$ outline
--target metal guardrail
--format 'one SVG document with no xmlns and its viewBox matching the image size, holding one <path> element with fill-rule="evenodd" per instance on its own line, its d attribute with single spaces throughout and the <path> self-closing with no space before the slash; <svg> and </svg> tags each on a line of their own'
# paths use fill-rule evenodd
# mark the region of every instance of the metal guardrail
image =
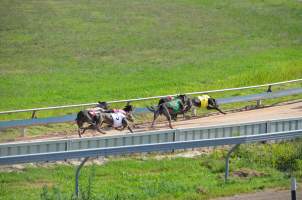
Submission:
<svg viewBox="0 0 302 200">
<path fill-rule="evenodd" d="M 302 79 L 295 79 L 297 80 L 292 80 L 265 84 L 252 86 L 248 86 L 235 88 L 231 88 L 214 90 L 204 91 L 198 92 L 194 92 L 184 93 L 188 95 L 205 94 L 216 93 L 220 92 L 233 91 L 248 89 L 258 88 L 265 87 L 269 87 L 277 85 L 281 85 L 291 83 L 297 82 L 301 82 L 302 80 Z M 25 112 L 33 112 L 47 110 L 59 109 L 72 108 L 78 107 L 93 106 L 97 105 L 97 103 L 85 103 L 83 104 L 79 104 L 60 106 L 56 106 L 40 108 L 25 109 L 19 110 L 1 111 L 0 114 L 7 114 Z M 118 100 L 108 101 L 109 104 L 116 103 L 131 102 L 148 100 L 157 99 L 168 96 L 175 96 L 178 94 L 173 94 L 171 95 L 154 96 L 152 97 L 139 98 L 123 100 Z"/>
<path fill-rule="evenodd" d="M 79 197 L 79 174 L 82 167 L 88 159 L 100 156 L 119 155 L 124 155 L 133 153 L 154 152 L 162 152 L 180 149 L 184 149 L 206 147 L 226 145 L 234 145 L 229 152 L 226 159 L 225 182 L 227 182 L 229 174 L 229 163 L 230 153 L 241 144 L 271 140 L 284 140 L 298 138 L 302 137 L 302 131 L 301 127 L 302 123 L 302 118 L 294 120 L 276 121 L 268 121 L 265 123 L 244 124 L 247 126 L 236 126 L 209 128 L 207 131 L 208 136 L 211 132 L 218 136 L 218 130 L 222 130 L 222 134 L 217 138 L 187 140 L 188 138 L 188 134 L 193 134 L 194 139 L 196 132 L 200 136 L 198 132 L 205 129 L 202 128 L 170 130 L 167 132 L 174 134 L 178 131 L 185 135 L 185 141 L 179 141 L 152 143 L 133 145 L 120 146 L 97 148 L 91 148 L 79 150 L 73 150 L 65 149 L 65 151 L 41 153 L 18 155 L 0 156 L 0 165 L 6 165 L 22 163 L 43 162 L 65 160 L 70 159 L 85 158 L 77 168 L 75 176 L 75 195 Z M 234 127 L 241 134 L 242 129 L 244 133 L 248 133 L 246 131 L 251 129 L 251 133 L 248 135 L 232 136 L 224 137 L 227 129 L 231 131 Z M 297 130 L 289 130 L 280 132 L 268 133 L 268 131 L 272 131 L 279 128 L 286 129 L 299 129 Z M 256 134 L 260 130 L 265 130 L 267 133 Z M 161 134 L 168 134 L 164 130 Z M 275 123 L 275 126 L 270 125 Z M 187 131 L 186 134 L 182 132 Z M 133 141 L 134 137 L 130 140 Z M 175 134 L 174 136 L 171 138 L 175 138 Z"/>
<path fill-rule="evenodd" d="M 150 144 L 146 144 L 126 146 L 112 147 L 92 149 L 80 150 L 76 150 L 64 152 L 45 153 L 25 155 L 9 156 L 4 157 L 0 157 L 0 165 L 14 164 L 21 163 L 37 162 L 48 161 L 54 161 L 87 157 L 93 157 L 113 155 L 123 155 L 127 154 L 136 153 L 162 151 L 170 151 L 176 149 L 183 149 L 203 147 L 218 146 L 223 145 L 242 144 L 256 142 L 260 141 L 275 140 L 293 139 L 294 138 L 302 137 L 302 130 L 296 130 L 292 131 L 287 131 L 267 134 L 253 135 L 242 136 L 222 138 L 207 139 L 188 141 L 181 141 L 160 143 Z"/>
<path fill-rule="evenodd" d="M 300 94 L 302 93 L 302 88 L 294 88 L 292 89 L 282 90 L 274 92 L 267 92 L 258 94 L 254 94 L 250 95 L 233 97 L 227 98 L 217 99 L 217 103 L 220 105 L 225 104 L 242 102 L 257 101 L 266 99 L 270 99 L 293 95 Z"/>
<path fill-rule="evenodd" d="M 124 135 L 104 136 L 93 137 L 87 138 L 65 139 L 43 141 L 27 142 L 19 142 L 0 144 L 0 157 L 8 156 L 58 152 L 63 152 L 86 149 L 101 148 L 135 145 L 150 144 L 180 141 L 203 140 L 240 136 L 266 134 L 276 132 L 298 130 L 302 129 L 302 117 L 300 118 L 278 119 L 236 124 L 232 124 L 216 126 L 201 127 L 163 130 L 161 131 L 150 131 Z"/>
<path fill-rule="evenodd" d="M 45 118 L 38 118 L 21 120 L 1 121 L 0 122 L 0 130 L 2 129 L 18 127 L 22 127 L 36 125 L 40 125 L 54 123 L 60 123 L 71 122 L 75 120 L 76 116 L 75 114 L 71 114 L 69 115 L 61 116 Z M 267 92 L 259 94 L 256 94 L 244 96 L 240 96 L 228 98 L 225 98 L 217 99 L 217 103 L 221 105 L 222 104 L 241 102 L 256 101 L 286 96 L 298 94 L 302 94 L 302 88 L 296 88 L 292 89 L 284 90 L 273 92 Z M 134 110 L 136 114 L 137 113 L 150 112 L 145 108 L 138 108 Z"/>
</svg>

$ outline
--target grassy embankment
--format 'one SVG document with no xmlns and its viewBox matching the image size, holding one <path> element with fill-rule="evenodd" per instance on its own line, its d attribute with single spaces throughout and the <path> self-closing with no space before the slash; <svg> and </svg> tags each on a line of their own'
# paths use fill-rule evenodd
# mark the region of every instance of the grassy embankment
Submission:
<svg viewBox="0 0 302 200">
<path fill-rule="evenodd" d="M 103 100 L 123 99 L 184 92 L 250 85 L 300 78 L 302 74 L 301 15 L 302 5 L 297 1 L 276 0 L 256 1 L 245 0 L 240 2 L 232 0 L 222 1 L 197 1 L 193 0 L 177 1 L 101 1 L 32 1 L 13 1 L 5 0 L 0 2 L 0 36 L 1 40 L 0 53 L 0 110 L 4 110 L 88 102 Z"/>
</svg>

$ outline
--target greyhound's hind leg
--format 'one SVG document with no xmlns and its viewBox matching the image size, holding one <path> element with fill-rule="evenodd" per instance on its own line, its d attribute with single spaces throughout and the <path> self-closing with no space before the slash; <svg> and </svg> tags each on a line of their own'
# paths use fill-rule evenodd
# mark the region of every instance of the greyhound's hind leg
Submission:
<svg viewBox="0 0 302 200">
<path fill-rule="evenodd" d="M 163 106 L 163 113 L 166 117 L 169 123 L 169 126 L 172 130 L 173 129 L 171 121 L 171 116 L 167 107 L 165 106 Z"/>
<path fill-rule="evenodd" d="M 154 127 L 156 119 L 158 118 L 159 114 L 159 110 L 156 110 L 154 113 L 154 118 L 152 122 L 151 127 Z"/>
</svg>

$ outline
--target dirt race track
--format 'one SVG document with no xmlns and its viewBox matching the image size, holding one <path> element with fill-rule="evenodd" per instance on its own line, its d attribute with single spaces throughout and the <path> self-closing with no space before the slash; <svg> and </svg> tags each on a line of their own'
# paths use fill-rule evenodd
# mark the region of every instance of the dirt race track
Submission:
<svg viewBox="0 0 302 200">
<path fill-rule="evenodd" d="M 264 120 L 279 119 L 287 118 L 302 117 L 302 100 L 297 102 L 285 103 L 270 107 L 256 109 L 237 112 L 230 112 L 225 115 L 221 114 L 215 114 L 211 116 L 206 117 L 202 117 L 191 119 L 183 119 L 179 115 L 179 120 L 175 122 L 172 122 L 173 128 L 181 128 L 198 127 L 205 126 L 222 125 L 240 123 L 258 121 Z M 78 138 L 75 125 L 75 129 L 74 133 L 68 135 L 61 133 L 47 133 L 46 135 L 33 137 L 23 137 L 17 138 L 18 141 L 31 140 L 42 140 L 49 139 L 72 138 Z M 151 122 L 146 123 L 137 125 L 134 129 L 134 132 L 139 132 L 161 130 L 169 129 L 167 121 L 163 120 L 156 123 L 154 128 L 150 128 Z M 104 136 L 113 135 L 130 134 L 128 130 L 120 131 L 108 129 L 104 135 Z M 96 135 L 100 136 L 103 135 L 94 131 L 87 131 L 82 137 L 92 137 Z"/>
<path fill-rule="evenodd" d="M 206 126 L 215 125 L 230 124 L 248 122 L 273 119 L 278 119 L 294 117 L 302 117 L 302 102 L 297 102 L 299 103 L 295 103 L 284 105 L 282 105 L 265 108 L 258 109 L 239 112 L 229 113 L 225 115 L 221 114 L 216 115 L 212 116 L 195 119 L 182 121 L 173 123 L 175 129 L 176 128 L 194 127 L 201 126 Z M 156 127 L 166 128 L 168 124 L 158 124 Z"/>
<path fill-rule="evenodd" d="M 258 121 L 264 120 L 277 119 L 289 118 L 294 117 L 302 117 L 302 102 L 295 102 L 287 104 L 279 105 L 270 107 L 257 109 L 238 112 L 229 113 L 225 115 L 221 114 L 217 114 L 212 116 L 205 117 L 185 120 L 181 119 L 175 122 L 172 122 L 173 128 L 184 128 L 205 126 L 220 125 L 239 123 Z M 154 130 L 160 130 L 169 129 L 166 121 L 156 123 L 154 128 L 150 128 L 151 123 L 141 124 L 137 126 L 134 130 L 134 132 L 140 132 Z M 125 134 L 129 134 L 128 129 L 122 132 L 114 130 L 109 130 L 106 135 Z M 87 136 L 91 134 L 91 132 L 86 135 Z"/>
</svg>

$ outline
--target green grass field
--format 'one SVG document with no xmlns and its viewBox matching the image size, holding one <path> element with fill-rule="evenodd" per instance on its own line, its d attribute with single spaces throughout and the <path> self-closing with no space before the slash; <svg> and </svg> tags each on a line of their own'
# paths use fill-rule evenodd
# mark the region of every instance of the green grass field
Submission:
<svg viewBox="0 0 302 200">
<path fill-rule="evenodd" d="M 273 187 L 280 187 L 284 189 L 288 188 L 290 184 L 290 168 L 296 176 L 298 181 L 301 182 L 302 174 L 301 140 L 293 143 L 254 145 L 244 145 L 232 156 L 230 168 L 231 170 L 231 176 L 227 184 L 224 183 L 224 158 L 227 152 L 226 150 L 216 150 L 211 153 L 192 158 L 174 158 L 157 160 L 155 155 L 111 159 L 102 166 L 85 166 L 81 172 L 80 182 L 83 195 L 89 193 L 89 178 L 90 180 L 90 200 L 116 200 L 120 199 L 127 200 L 155 199 L 170 200 L 182 199 L 191 200 L 200 200 L 212 198 L 220 196 L 227 196 L 235 194 L 255 191 Z M 40 199 L 40 194 L 45 194 L 42 199 L 49 200 L 70 199 L 74 191 L 74 184 L 75 166 L 50 165 L 52 166 L 38 168 L 33 166 L 13 172 L 0 172 L 0 200 L 26 199 L 31 200 Z M 247 177 L 233 175 L 239 172 L 247 172 Z M 42 190 L 46 186 L 49 190 Z"/>
<path fill-rule="evenodd" d="M 12 0 L 1 0 L 0 6 L 0 110 L 14 109 L 89 102 L 140 97 L 241 86 L 301 78 L 302 72 L 302 3 L 297 0 L 245 0 L 241 1 L 229 0 L 186 0 L 168 1 L 158 0 L 147 1 L 133 0 L 121 1 L 115 0 L 109 1 L 91 0 L 87 1 L 47 0 L 42 1 L 26 0 L 22 1 Z"/>
</svg>

